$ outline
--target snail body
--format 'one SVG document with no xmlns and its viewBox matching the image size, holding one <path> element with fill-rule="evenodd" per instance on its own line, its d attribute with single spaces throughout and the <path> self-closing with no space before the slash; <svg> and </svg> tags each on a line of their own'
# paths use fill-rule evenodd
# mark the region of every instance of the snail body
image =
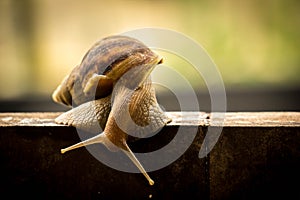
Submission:
<svg viewBox="0 0 300 200">
<path fill-rule="evenodd" d="M 149 176 L 128 146 L 127 141 L 131 138 L 131 135 L 144 137 L 152 133 L 157 131 L 171 121 L 171 120 L 161 109 L 157 102 L 154 88 L 151 81 L 150 74 L 154 67 L 162 62 L 162 58 L 152 51 L 138 40 L 124 36 L 112 36 L 103 39 L 96 43 L 85 55 L 80 65 L 74 68 L 70 74 L 62 82 L 54 92 L 52 96 L 53 100 L 68 106 L 74 105 L 72 109 L 62 114 L 55 119 L 56 123 L 64 124 L 76 127 L 90 132 L 99 133 L 99 126 L 105 131 L 91 138 L 61 150 L 62 153 L 80 147 L 95 143 L 102 143 L 109 149 L 113 151 L 117 150 L 121 150 L 128 156 L 144 175 L 152 186 L 154 182 Z"/>
</svg>

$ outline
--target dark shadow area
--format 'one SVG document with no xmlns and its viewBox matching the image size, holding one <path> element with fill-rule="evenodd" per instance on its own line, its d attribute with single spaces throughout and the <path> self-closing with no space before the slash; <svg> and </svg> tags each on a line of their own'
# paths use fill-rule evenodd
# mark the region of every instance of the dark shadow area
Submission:
<svg viewBox="0 0 300 200">
<path fill-rule="evenodd" d="M 272 89 L 262 88 L 253 90 L 249 89 L 245 90 L 229 89 L 226 91 L 227 99 L 227 111 L 300 111 L 300 88 L 286 88 Z M 69 108 L 53 102 L 50 95 L 46 97 L 37 96 L 31 95 L 31 96 L 10 100 L 0 100 L 0 112 L 55 112 L 68 110 Z M 157 97 L 159 102 L 166 111 L 181 111 L 178 100 L 175 95 L 170 92 L 165 92 L 163 93 L 157 93 Z M 210 96 L 208 92 L 198 92 L 197 95 L 200 111 L 210 112 Z M 188 103 L 191 97 L 187 94 L 183 94 L 183 100 Z M 192 107 L 184 106 L 186 107 L 185 111 L 195 111 Z"/>
</svg>

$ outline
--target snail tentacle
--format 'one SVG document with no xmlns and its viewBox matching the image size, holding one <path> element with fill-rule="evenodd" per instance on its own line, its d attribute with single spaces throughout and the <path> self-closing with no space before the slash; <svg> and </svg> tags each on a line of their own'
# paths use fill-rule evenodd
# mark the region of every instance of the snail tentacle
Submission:
<svg viewBox="0 0 300 200">
<path fill-rule="evenodd" d="M 102 132 L 102 133 L 86 140 L 73 145 L 63 149 L 61 149 L 61 153 L 63 154 L 68 151 L 93 144 L 100 143 L 104 145 L 106 147 L 111 151 L 117 151 L 119 148 L 116 146 L 111 142 L 110 142 L 105 133 L 106 132 Z"/>
<path fill-rule="evenodd" d="M 134 154 L 129 147 L 125 141 L 124 145 L 125 149 L 121 148 L 122 150 L 129 158 L 137 167 L 145 177 L 148 181 L 151 186 L 154 185 L 154 182 L 150 177 L 144 168 Z"/>
</svg>

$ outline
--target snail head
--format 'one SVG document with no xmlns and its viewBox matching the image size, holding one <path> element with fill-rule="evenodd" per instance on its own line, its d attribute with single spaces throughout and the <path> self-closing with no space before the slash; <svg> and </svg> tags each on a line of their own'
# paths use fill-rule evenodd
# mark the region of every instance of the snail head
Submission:
<svg viewBox="0 0 300 200">
<path fill-rule="evenodd" d="M 109 70 L 105 73 L 104 73 L 107 77 L 113 79 L 115 84 L 117 81 L 121 81 L 122 84 L 131 89 L 135 89 L 141 86 L 150 74 L 155 67 L 156 66 L 162 63 L 163 61 L 162 57 L 153 52 L 149 49 L 147 49 L 142 52 L 137 51 L 133 54 L 130 55 L 124 59 L 120 62 L 114 64 L 112 68 L 108 68 Z"/>
</svg>

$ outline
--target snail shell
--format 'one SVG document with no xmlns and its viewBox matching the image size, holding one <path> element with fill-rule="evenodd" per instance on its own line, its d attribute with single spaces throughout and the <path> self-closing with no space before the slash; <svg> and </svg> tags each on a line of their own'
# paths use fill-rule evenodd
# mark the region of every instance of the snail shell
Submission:
<svg viewBox="0 0 300 200">
<path fill-rule="evenodd" d="M 52 96 L 54 101 L 70 106 L 76 106 L 91 100 L 102 98 L 112 93 L 113 84 L 126 72 L 131 68 L 136 66 L 140 66 L 152 59 L 156 58 L 158 56 L 141 42 L 132 38 L 124 36 L 111 36 L 101 40 L 92 46 L 90 50 L 84 56 L 80 65 L 76 66 L 55 91 Z"/>
<path fill-rule="evenodd" d="M 68 125 L 88 131 L 99 133 L 99 124 L 104 131 L 92 138 L 61 150 L 62 153 L 80 147 L 95 143 L 101 143 L 111 150 L 121 150 L 128 156 L 144 175 L 152 186 L 155 182 L 151 179 L 128 146 L 127 142 L 131 135 L 143 137 L 157 131 L 171 121 L 171 120 L 161 109 L 157 102 L 154 88 L 151 81 L 150 74 L 156 65 L 162 63 L 162 58 L 152 51 L 146 46 L 138 40 L 124 36 L 112 36 L 103 39 L 96 43 L 85 55 L 80 65 L 74 68 L 70 74 L 62 82 L 54 92 L 52 96 L 54 101 L 64 104 L 68 106 L 73 105 L 73 108 L 59 116 L 55 121 L 59 123 Z"/>
</svg>

